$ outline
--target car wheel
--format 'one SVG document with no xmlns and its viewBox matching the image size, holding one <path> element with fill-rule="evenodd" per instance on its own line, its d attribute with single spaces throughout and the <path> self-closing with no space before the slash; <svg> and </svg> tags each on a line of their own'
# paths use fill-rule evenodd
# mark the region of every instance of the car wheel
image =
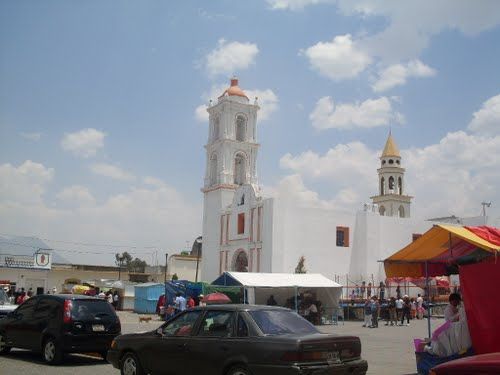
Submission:
<svg viewBox="0 0 500 375">
<path fill-rule="evenodd" d="M 144 375 L 144 372 L 137 357 L 134 353 L 129 352 L 125 354 L 121 361 L 121 365 L 120 367 L 121 371 L 121 375 Z"/>
<path fill-rule="evenodd" d="M 57 343 L 54 338 L 49 338 L 44 341 L 42 352 L 43 358 L 45 362 L 51 365 L 57 364 L 61 362 L 63 358 L 63 354 L 61 349 Z"/>
<path fill-rule="evenodd" d="M 11 347 L 6 345 L 6 342 L 3 334 L 1 332 L 0 334 L 0 354 L 6 354 L 10 352 L 11 348 Z"/>
<path fill-rule="evenodd" d="M 251 375 L 251 372 L 243 365 L 236 365 L 229 369 L 229 371 L 225 374 L 228 375 Z"/>
</svg>

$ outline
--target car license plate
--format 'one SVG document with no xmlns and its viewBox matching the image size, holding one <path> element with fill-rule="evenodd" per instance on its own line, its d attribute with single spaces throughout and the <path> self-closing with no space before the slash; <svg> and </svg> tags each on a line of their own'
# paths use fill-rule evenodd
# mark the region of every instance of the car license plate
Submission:
<svg viewBox="0 0 500 375">
<path fill-rule="evenodd" d="M 104 325 L 100 324 L 95 324 L 93 325 L 92 326 L 92 331 L 97 332 L 104 332 L 105 330 L 105 329 Z"/>
<path fill-rule="evenodd" d="M 335 351 L 331 352 L 328 352 L 327 355 L 327 361 L 329 364 L 333 364 L 341 362 L 340 361 L 339 352 Z"/>
</svg>

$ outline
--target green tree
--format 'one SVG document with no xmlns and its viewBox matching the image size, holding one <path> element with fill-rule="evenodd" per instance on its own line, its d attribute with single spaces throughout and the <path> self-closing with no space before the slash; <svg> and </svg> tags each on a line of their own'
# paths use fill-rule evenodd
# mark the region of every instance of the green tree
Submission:
<svg viewBox="0 0 500 375">
<path fill-rule="evenodd" d="M 121 254 L 117 253 L 115 255 L 115 263 L 117 266 L 121 266 L 125 265 L 126 266 L 133 260 L 132 256 L 126 251 Z"/>
<path fill-rule="evenodd" d="M 171 280 L 174 281 L 178 280 L 178 276 L 175 272 L 172 276 Z"/>
<path fill-rule="evenodd" d="M 144 273 L 147 262 L 136 257 L 135 259 L 127 252 L 123 252 L 122 254 L 116 253 L 115 256 L 115 264 L 118 266 L 125 267 L 129 272 L 140 273 Z"/>
<path fill-rule="evenodd" d="M 298 263 L 295 269 L 295 273 L 300 274 L 305 274 L 307 271 L 305 267 L 305 257 L 303 256 L 302 255 L 299 259 Z"/>
</svg>

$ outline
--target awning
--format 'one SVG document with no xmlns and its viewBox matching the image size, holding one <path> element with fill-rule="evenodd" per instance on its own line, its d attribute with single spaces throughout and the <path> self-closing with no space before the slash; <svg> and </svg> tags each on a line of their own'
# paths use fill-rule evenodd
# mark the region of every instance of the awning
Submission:
<svg viewBox="0 0 500 375">
<path fill-rule="evenodd" d="M 500 229 L 486 226 L 472 227 L 445 225 L 440 224 L 434 226 L 419 238 L 383 261 L 387 277 L 421 277 L 426 276 L 426 264 L 428 277 L 439 276 L 458 272 L 458 265 L 478 262 L 500 251 Z"/>
<path fill-rule="evenodd" d="M 320 274 L 299 274 L 277 273 L 264 273 L 242 272 L 225 272 L 211 284 L 220 285 L 238 285 L 249 287 L 299 287 L 303 288 L 324 287 L 342 287 L 341 285 L 331 280 Z"/>
</svg>

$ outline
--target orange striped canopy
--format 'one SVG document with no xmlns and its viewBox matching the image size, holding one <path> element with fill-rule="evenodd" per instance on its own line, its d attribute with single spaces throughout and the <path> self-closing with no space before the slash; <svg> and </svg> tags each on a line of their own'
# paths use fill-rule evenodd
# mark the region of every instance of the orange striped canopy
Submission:
<svg viewBox="0 0 500 375">
<path fill-rule="evenodd" d="M 438 224 L 434 226 L 420 237 L 388 258 L 384 260 L 384 266 L 387 277 L 425 277 L 427 268 L 427 277 L 440 276 L 452 273 L 458 273 L 457 265 L 478 262 L 497 254 L 500 250 L 500 228 L 485 226 L 470 227 Z"/>
</svg>

